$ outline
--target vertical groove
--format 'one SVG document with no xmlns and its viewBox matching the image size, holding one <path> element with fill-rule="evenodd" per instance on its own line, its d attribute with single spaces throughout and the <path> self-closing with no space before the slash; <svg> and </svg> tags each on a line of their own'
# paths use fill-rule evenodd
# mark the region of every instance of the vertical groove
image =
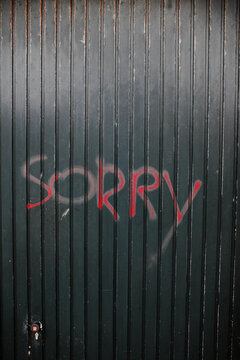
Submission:
<svg viewBox="0 0 240 360">
<path fill-rule="evenodd" d="M 148 168 L 149 148 L 148 143 L 149 134 L 149 130 L 148 95 L 149 66 L 149 4 L 149 0 L 145 0 L 145 16 L 144 20 L 145 32 L 144 30 L 145 35 L 144 74 L 144 185 L 146 189 L 147 184 L 148 176 L 147 172 Z M 145 330 L 146 322 L 146 285 L 146 277 L 147 237 L 147 200 L 145 195 L 144 197 L 143 220 L 143 250 L 142 289 L 142 352 L 142 359 L 144 360 L 146 356 L 146 328 Z"/>
<path fill-rule="evenodd" d="M 204 331 L 205 309 L 205 303 L 206 281 L 206 228 L 207 206 L 207 197 L 208 193 L 207 189 L 208 181 L 208 168 L 209 136 L 208 126 L 209 122 L 209 63 L 209 56 L 210 36 L 211 14 L 211 0 L 206 0 L 206 21 L 205 46 L 206 44 L 205 53 L 205 110 L 204 133 L 204 161 L 203 200 L 203 209 L 202 240 L 202 257 L 201 262 L 202 266 L 201 273 L 201 298 L 200 321 L 200 344 L 201 348 L 200 359 L 203 359 L 204 355 Z"/>
<path fill-rule="evenodd" d="M 238 237 L 237 231 L 238 221 L 237 217 L 238 201 L 238 175 L 238 167 L 239 157 L 238 153 L 239 143 L 239 90 L 240 81 L 239 62 L 239 35 L 240 26 L 239 28 L 240 17 L 239 19 L 240 11 L 240 4 L 239 0 L 237 1 L 236 18 L 236 39 L 235 62 L 235 83 L 234 124 L 234 153 L 233 176 L 233 194 L 232 217 L 232 225 L 231 248 L 231 258 L 230 297 L 229 320 L 229 343 L 230 359 L 232 360 L 234 355 L 233 352 L 233 336 L 234 314 L 235 301 L 236 273 L 236 244 Z"/>
<path fill-rule="evenodd" d="M 15 0 L 11 0 L 11 34 L 12 68 L 12 211 L 13 215 L 12 219 L 13 237 L 13 286 L 14 308 L 14 359 L 17 360 L 17 325 L 16 327 L 17 319 L 17 308 L 16 303 L 17 305 L 16 290 L 16 183 L 15 185 L 16 177 L 16 163 L 15 159 L 16 137 L 16 95 L 15 84 L 16 80 L 15 67 L 15 50 L 14 52 L 15 42 L 14 36 L 15 26 L 14 22 L 15 20 L 15 15 L 16 9 Z"/>
<path fill-rule="evenodd" d="M 193 164 L 193 144 L 194 118 L 195 96 L 194 92 L 195 88 L 195 18 L 196 0 L 191 1 L 190 38 L 190 110 L 189 133 L 189 173 L 188 194 L 192 194 Z M 187 242 L 187 265 L 186 286 L 185 325 L 185 357 L 189 360 L 190 340 L 190 311 L 191 289 L 191 276 L 192 254 L 192 224 L 193 210 L 192 203 L 190 203 L 188 215 Z"/>
<path fill-rule="evenodd" d="M 117 185 L 118 187 L 118 127 L 119 123 L 118 110 L 118 93 L 119 69 L 118 65 L 119 59 L 119 0 L 115 0 L 114 3 L 115 8 L 114 9 L 114 71 L 115 75 L 114 102 L 114 208 L 118 213 Z M 114 236 L 113 251 L 113 359 L 117 359 L 117 302 L 117 266 L 118 244 L 118 236 L 117 232 L 118 230 L 117 221 L 114 221 L 114 231 L 113 238 Z"/>
<path fill-rule="evenodd" d="M 2 32 L 2 2 L 0 2 L 0 199 L 2 196 L 2 134 L 2 82 L 2 37 L 3 39 Z M 0 203 L 0 258 L 0 281 L 2 285 L 3 281 L 3 259 L 2 255 L 3 251 L 3 245 L 2 236 L 3 232 L 2 223 L 2 200 Z M 3 332 L 3 327 L 2 325 L 3 321 L 2 317 L 3 307 L 3 290 L 1 285 L 0 293 L 0 334 L 4 333 Z M 0 338 L 0 352 L 2 355 L 3 351 L 3 346 L 2 335 Z"/>
<path fill-rule="evenodd" d="M 161 301 L 161 271 L 162 249 L 162 223 L 163 201 L 163 185 L 162 181 L 163 165 L 163 130 L 164 122 L 163 124 L 164 114 L 164 72 L 165 50 L 165 0 L 161 0 L 160 3 L 160 53 L 159 76 L 160 80 L 160 90 L 159 103 L 160 107 L 159 130 L 159 164 L 160 184 L 158 198 L 158 215 L 159 213 L 158 222 L 158 248 L 157 271 L 157 312 L 156 335 L 156 360 L 160 360 L 160 329 L 161 321 L 160 317 Z"/>
<path fill-rule="evenodd" d="M 41 182 L 44 177 L 44 159 L 43 161 L 44 153 L 44 112 L 43 108 L 45 103 L 44 101 L 45 97 L 43 88 L 45 83 L 43 75 L 44 68 L 43 61 L 43 33 L 44 19 L 43 12 L 45 9 L 45 0 L 40 0 L 40 82 L 41 80 L 40 89 L 41 93 L 40 106 L 41 106 L 40 111 L 41 122 L 40 149 L 41 159 L 40 166 Z M 42 317 L 41 319 L 44 325 L 45 321 L 45 309 L 44 305 L 45 293 L 45 289 L 44 285 L 45 281 L 45 271 L 44 273 L 45 265 L 45 260 L 44 256 L 45 252 L 44 223 L 44 204 L 41 205 L 41 270 L 40 268 L 41 274 L 41 287 Z M 45 351 L 44 343 L 45 339 L 43 333 L 42 338 L 42 356 L 45 360 L 45 355 L 44 351 Z M 41 203 L 44 195 L 43 192 L 43 188 L 41 185 L 40 190 Z"/>
<path fill-rule="evenodd" d="M 25 19 L 26 25 L 25 32 L 26 30 L 25 39 L 25 72 L 26 76 L 25 83 L 26 88 L 25 93 L 26 121 L 26 127 L 25 131 L 26 139 L 26 162 L 27 166 L 26 189 L 26 202 L 29 203 L 30 186 L 29 177 L 28 172 L 29 174 L 29 164 L 30 158 L 29 160 L 30 149 L 29 151 L 30 145 L 30 129 L 29 106 L 29 96 L 30 92 L 29 75 L 29 26 L 30 23 L 29 18 L 29 5 L 28 0 L 25 0 Z M 27 297 L 28 319 L 28 323 L 32 321 L 31 292 L 31 258 L 30 235 L 30 214 L 27 210 L 26 215 L 27 239 Z M 28 340 L 29 347 L 32 345 L 32 339 L 29 335 Z"/>
<path fill-rule="evenodd" d="M 216 255 L 215 294 L 215 318 L 214 337 L 216 346 L 214 350 L 215 352 L 215 358 L 218 359 L 219 353 L 218 354 L 219 338 L 219 304 L 220 292 L 221 270 L 221 254 L 222 232 L 222 208 L 223 186 L 223 172 L 224 142 L 224 122 L 225 118 L 224 114 L 225 106 L 225 59 L 226 21 L 226 7 L 225 0 L 221 0 L 221 46 L 220 53 L 221 51 L 220 68 L 220 103 L 219 126 L 219 166 L 218 189 L 218 202 L 217 225 L 217 238 Z"/>
<path fill-rule="evenodd" d="M 73 220 L 74 222 L 73 215 L 73 172 L 72 172 L 74 161 L 73 155 L 74 143 L 74 138 L 73 134 L 74 130 L 74 121 L 73 116 L 74 117 L 73 111 L 74 101 L 74 90 L 73 86 L 74 76 L 73 51 L 74 51 L 73 28 L 73 8 L 74 0 L 70 0 L 70 8 L 69 12 L 70 20 L 70 60 L 69 58 L 70 64 L 70 114 L 69 112 L 70 120 L 70 157 L 69 161 L 70 183 L 70 224 L 69 222 L 70 230 L 70 359 L 74 359 L 74 320 L 73 307 L 74 303 L 73 292 L 73 285 L 74 281 L 73 276 L 73 258 L 74 254 L 73 249 Z"/>
<path fill-rule="evenodd" d="M 129 141 L 129 200 L 129 211 L 131 206 L 132 198 L 132 183 L 133 161 L 133 102 L 134 80 L 134 12 L 135 0 L 129 0 L 130 13 L 129 22 L 130 27 L 129 36 L 129 40 L 130 46 L 129 51 L 130 57 L 129 61 L 130 71 L 129 79 L 130 77 L 129 98 L 129 127 L 128 131 Z M 131 295 L 132 291 L 132 236 L 132 221 L 129 216 L 128 225 L 128 297 L 127 330 L 127 360 L 131 360 L 131 332 L 132 328 L 131 325 L 131 321 L 132 313 L 131 315 L 132 297 Z"/>
<path fill-rule="evenodd" d="M 41 136 L 40 140 L 41 166 L 40 170 L 41 176 L 41 180 L 44 179 L 44 146 L 44 126 L 45 104 L 45 90 L 44 92 L 45 84 L 45 79 L 44 74 L 45 68 L 43 62 L 43 56 L 44 42 L 43 38 L 44 34 L 43 34 L 45 7 L 45 0 L 40 0 L 40 56 L 41 76 L 40 74 L 41 80 L 41 85 L 40 83 L 41 91 L 41 101 L 40 99 L 41 107 L 41 115 L 40 113 L 41 121 Z M 43 324 L 45 324 L 45 295 L 46 297 L 45 288 L 45 245 L 44 226 L 45 222 L 44 205 L 43 203 L 41 206 L 41 286 L 42 316 L 42 320 Z M 46 358 L 45 353 L 45 336 L 43 332 L 42 337 L 42 356 L 44 360 Z M 43 188 L 41 185 L 40 189 L 41 201 L 43 200 Z"/>
<path fill-rule="evenodd" d="M 84 179 L 84 350 L 85 360 L 88 360 L 88 201 L 87 197 L 88 189 L 88 179 L 87 175 L 88 163 L 88 38 L 87 34 L 88 26 L 88 0 L 85 0 L 84 7 L 85 15 L 84 34 L 85 38 L 84 47 L 84 66 L 85 70 L 84 79 L 84 91 L 85 95 L 84 112 L 84 120 L 85 136 L 84 140 L 85 144 L 84 153 L 84 170 L 85 174 Z"/>
<path fill-rule="evenodd" d="M 58 12 L 60 11 L 58 8 L 58 0 L 55 0 L 55 179 L 59 172 L 59 129 L 58 108 Z M 59 193 L 58 188 L 58 181 L 56 181 L 55 186 L 56 195 L 55 198 L 55 252 L 56 260 L 55 258 L 56 266 L 56 324 L 56 355 L 58 359 L 59 357 L 59 299 L 59 229 L 58 225 L 59 211 L 58 207 L 57 194 Z"/>
<path fill-rule="evenodd" d="M 99 3 L 99 160 L 103 167 L 103 83 L 104 75 L 103 46 L 104 24 L 104 0 L 100 0 Z M 98 337 L 99 341 L 98 345 L 99 355 L 99 360 L 102 360 L 102 336 L 103 332 L 102 315 L 102 285 L 103 269 L 102 271 L 103 261 L 102 259 L 103 255 L 102 248 L 103 244 L 102 233 L 102 209 L 99 212 L 99 319 Z M 99 171 L 99 194 L 102 193 L 103 185 L 103 175 L 102 171 Z"/>
<path fill-rule="evenodd" d="M 181 7 L 180 0 L 176 0 L 176 24 L 177 24 L 175 45 L 175 80 L 176 84 L 175 93 L 175 108 L 174 131 L 174 181 L 173 179 L 176 198 L 177 200 L 178 196 L 178 140 L 179 132 L 178 128 L 179 104 L 179 84 L 180 62 L 180 5 Z M 176 291 L 176 285 L 177 255 L 176 234 L 175 230 L 173 234 L 172 251 L 172 274 L 171 307 L 171 338 L 170 355 L 170 359 L 173 359 L 175 355 L 174 351 L 175 329 L 175 323 Z M 174 223 L 174 227 L 176 230 L 177 222 L 175 208 L 173 209 Z"/>
</svg>

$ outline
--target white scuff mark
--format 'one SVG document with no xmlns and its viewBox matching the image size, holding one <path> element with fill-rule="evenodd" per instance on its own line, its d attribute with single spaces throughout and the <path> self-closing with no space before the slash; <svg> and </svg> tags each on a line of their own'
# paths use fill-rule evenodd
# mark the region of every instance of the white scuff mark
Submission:
<svg viewBox="0 0 240 360">
<path fill-rule="evenodd" d="M 25 334 L 27 334 L 29 329 L 28 322 L 28 316 L 26 316 L 24 320 L 22 328 L 22 332 Z M 18 304 L 18 306 L 21 306 L 21 304 Z"/>
<path fill-rule="evenodd" d="M 79 41 L 84 44 L 85 44 L 85 39 L 84 38 Z"/>
<path fill-rule="evenodd" d="M 64 213 L 62 215 L 61 220 L 69 213 L 70 209 L 68 207 L 68 210 L 67 208 L 65 212 L 64 210 Z"/>
<path fill-rule="evenodd" d="M 153 266 L 157 264 L 158 257 L 158 253 L 154 253 L 156 254 L 152 254 L 150 257 L 149 262 L 147 266 L 147 270 L 148 270 Z"/>
</svg>

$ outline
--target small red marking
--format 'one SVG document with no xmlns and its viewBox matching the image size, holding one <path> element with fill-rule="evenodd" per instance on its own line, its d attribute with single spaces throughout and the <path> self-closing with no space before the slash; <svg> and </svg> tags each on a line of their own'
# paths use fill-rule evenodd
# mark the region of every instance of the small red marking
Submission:
<svg viewBox="0 0 240 360">
<path fill-rule="evenodd" d="M 156 219 L 157 215 L 151 203 L 146 194 L 146 192 L 148 192 L 156 190 L 159 186 L 160 181 L 159 177 L 159 173 L 155 169 L 151 168 L 142 168 L 135 171 L 131 174 L 130 181 L 131 185 L 130 196 L 130 206 L 129 215 L 130 217 L 134 217 L 136 213 L 136 193 L 137 195 L 137 192 L 144 202 L 145 200 L 148 207 L 149 213 L 151 219 Z M 153 184 L 149 185 L 142 185 L 137 188 L 137 184 L 139 177 L 143 175 L 144 173 L 148 173 L 153 176 L 155 180 Z"/>
</svg>

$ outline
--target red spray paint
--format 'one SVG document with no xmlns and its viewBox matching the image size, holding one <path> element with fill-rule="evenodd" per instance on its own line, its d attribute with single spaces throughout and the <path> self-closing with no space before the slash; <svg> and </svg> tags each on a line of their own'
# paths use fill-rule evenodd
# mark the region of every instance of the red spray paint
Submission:
<svg viewBox="0 0 240 360">
<path fill-rule="evenodd" d="M 159 173 L 153 168 L 150 167 L 146 169 L 144 167 L 134 171 L 133 172 L 131 176 L 131 180 L 130 199 L 131 199 L 130 204 L 129 216 L 134 217 L 136 213 L 136 195 L 138 194 L 144 202 L 145 200 L 148 208 L 150 219 L 156 219 L 157 215 L 154 209 L 152 204 L 148 198 L 146 194 L 146 192 L 148 192 L 156 190 L 159 186 Z M 145 173 L 147 173 L 153 176 L 154 180 L 154 182 L 150 185 L 142 185 L 138 187 L 137 188 L 138 179 Z"/>
<path fill-rule="evenodd" d="M 120 216 L 109 201 L 110 197 L 122 190 L 125 184 L 125 180 L 124 175 L 120 169 L 114 169 L 113 164 L 105 164 L 104 161 L 97 160 L 98 171 L 96 179 L 88 169 L 88 171 L 81 167 L 75 167 L 71 169 L 67 169 L 58 174 L 54 174 L 51 176 L 47 185 L 43 182 L 31 174 L 27 170 L 26 163 L 22 168 L 22 175 L 29 178 L 33 182 L 43 187 L 47 192 L 47 196 L 42 200 L 33 204 L 27 203 L 27 209 L 31 209 L 47 202 L 52 197 L 56 197 L 58 203 L 69 204 L 70 198 L 55 193 L 55 181 L 58 180 L 64 181 L 70 174 L 78 174 L 82 176 L 87 177 L 89 186 L 88 193 L 86 197 L 87 201 L 93 198 L 96 192 L 97 200 L 97 205 L 100 210 L 105 206 L 113 216 L 116 221 L 119 220 Z M 151 167 L 145 168 L 141 167 L 130 174 L 130 201 L 129 216 L 133 218 L 136 214 L 136 209 L 137 195 L 144 201 L 146 202 L 150 219 L 156 219 L 157 215 L 153 206 L 146 193 L 156 190 L 159 186 L 160 182 L 160 176 L 157 170 Z M 186 202 L 181 210 L 178 204 L 168 172 L 164 170 L 163 175 L 172 197 L 177 217 L 177 226 L 180 224 L 192 201 L 194 199 L 201 187 L 202 183 L 199 179 L 194 183 L 192 194 L 190 194 Z M 104 178 L 107 173 L 116 174 L 118 180 L 117 189 L 112 188 L 107 191 L 104 188 Z M 150 175 L 153 179 L 153 183 L 139 186 L 138 185 L 139 178 L 145 174 Z M 47 157 L 34 156 L 30 160 L 29 167 L 42 159 L 46 161 Z M 74 204 L 80 204 L 84 202 L 84 195 L 72 199 Z"/>
<path fill-rule="evenodd" d="M 52 194 L 51 188 L 43 182 L 37 178 L 35 176 L 31 175 L 29 171 L 27 173 L 27 167 L 25 163 L 22 168 L 22 174 L 24 177 L 28 177 L 31 181 L 43 187 L 48 193 L 48 195 L 42 200 L 38 202 L 33 204 L 29 203 L 27 205 L 27 209 L 30 209 L 41 205 L 48 201 L 51 198 Z M 47 158 L 46 156 L 40 157 L 42 156 L 35 156 L 31 158 L 29 162 L 29 167 L 35 163 L 40 161 L 42 158 L 42 160 L 46 160 Z"/>
<path fill-rule="evenodd" d="M 89 200 L 94 196 L 95 192 L 94 177 L 91 173 L 90 171 L 86 171 L 84 168 L 80 167 L 74 167 L 76 168 L 68 169 L 64 170 L 63 172 L 59 173 L 57 177 L 53 174 L 49 181 L 49 186 L 51 189 L 53 198 L 54 197 L 56 197 L 59 202 L 65 204 L 69 204 L 70 200 L 70 198 L 69 197 L 65 197 L 59 194 L 56 194 L 54 185 L 55 181 L 59 179 L 59 180 L 63 181 L 71 174 L 78 174 L 83 176 L 87 176 L 88 181 L 90 186 L 88 192 L 87 196 L 87 200 Z M 73 198 L 72 200 L 74 204 L 80 204 L 84 202 L 84 195 L 83 195 L 76 198 Z"/>
<path fill-rule="evenodd" d="M 110 212 L 111 212 L 113 216 L 115 221 L 119 220 L 120 218 L 119 214 L 116 211 L 109 201 L 109 198 L 114 194 L 120 191 L 121 191 L 125 184 L 125 179 L 123 174 L 121 170 L 117 169 L 116 171 L 114 170 L 114 166 L 110 165 L 103 165 L 102 161 L 100 159 L 97 163 L 99 168 L 98 175 L 98 184 L 97 205 L 100 210 L 105 205 Z M 116 173 L 118 177 L 118 184 L 116 189 L 112 188 L 106 192 L 104 192 L 104 178 L 107 173 L 112 173 L 112 174 Z"/>
<path fill-rule="evenodd" d="M 173 199 L 175 210 L 177 214 L 177 221 L 178 225 L 182 221 L 183 217 L 188 209 L 192 200 L 193 200 L 200 189 L 202 182 L 198 180 L 195 183 L 193 189 L 192 194 L 189 195 L 188 199 L 185 204 L 182 210 L 180 212 L 180 209 L 174 192 L 172 184 L 170 178 L 169 174 L 167 171 L 163 171 L 163 176 L 168 186 L 170 192 Z"/>
</svg>

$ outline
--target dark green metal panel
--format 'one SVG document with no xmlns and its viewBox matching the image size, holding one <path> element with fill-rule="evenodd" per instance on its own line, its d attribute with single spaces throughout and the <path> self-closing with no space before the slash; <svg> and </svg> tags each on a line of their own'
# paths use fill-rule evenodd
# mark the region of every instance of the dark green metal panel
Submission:
<svg viewBox="0 0 240 360">
<path fill-rule="evenodd" d="M 141 0 L 98 1 L 90 0 L 0 0 L 0 160 L 1 291 L 0 312 L 0 348 L 1 359 L 87 359 L 91 360 L 188 359 L 240 359 L 240 322 L 239 171 L 239 32 L 240 10 L 239 0 L 163 0 L 159 1 Z M 34 332 L 34 325 L 43 329 Z"/>
</svg>

